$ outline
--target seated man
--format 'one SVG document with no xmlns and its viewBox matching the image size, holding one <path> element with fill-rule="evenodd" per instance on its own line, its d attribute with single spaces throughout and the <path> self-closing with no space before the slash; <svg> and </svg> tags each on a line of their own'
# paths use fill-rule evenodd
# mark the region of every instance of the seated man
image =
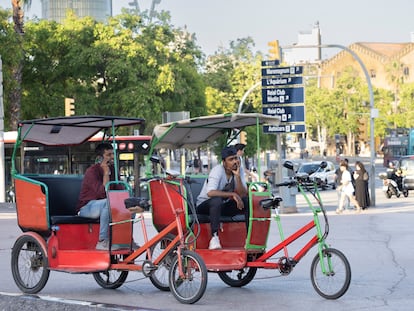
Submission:
<svg viewBox="0 0 414 311">
<path fill-rule="evenodd" d="M 95 150 L 98 159 L 97 163 L 93 165 L 86 170 L 82 184 L 77 207 L 80 216 L 100 220 L 100 225 L 99 240 L 96 246 L 96 250 L 109 250 L 109 220 L 110 222 L 109 208 L 106 197 L 105 185 L 110 181 L 114 181 L 115 172 L 113 164 L 114 162 L 114 153 L 112 144 L 108 143 L 99 143 Z M 134 212 L 142 212 L 142 207 L 139 211 L 135 209 Z M 138 247 L 133 243 L 133 249 Z M 123 187 L 116 184 L 117 188 Z"/>
<path fill-rule="evenodd" d="M 212 237 L 209 245 L 209 249 L 217 249 L 221 248 L 218 233 L 220 222 L 220 216 L 233 216 L 239 214 L 244 214 L 246 219 L 246 228 L 248 227 L 249 211 L 247 192 L 247 188 L 244 176 L 242 176 L 240 168 L 240 162 L 236 148 L 232 146 L 228 146 L 223 149 L 221 153 L 222 157 L 222 163 L 214 167 L 211 171 L 197 199 L 197 213 L 209 215 L 210 217 Z"/>
</svg>

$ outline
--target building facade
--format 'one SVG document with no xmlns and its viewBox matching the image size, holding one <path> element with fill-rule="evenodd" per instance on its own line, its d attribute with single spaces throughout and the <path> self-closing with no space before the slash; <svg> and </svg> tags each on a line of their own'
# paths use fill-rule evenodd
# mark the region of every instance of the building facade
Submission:
<svg viewBox="0 0 414 311">
<path fill-rule="evenodd" d="M 368 72 L 371 82 L 374 87 L 388 90 L 392 90 L 393 85 L 391 76 L 397 76 L 406 83 L 414 83 L 414 42 L 398 43 L 378 43 L 364 42 L 351 44 L 348 48 L 355 52 L 362 61 Z M 320 75 L 321 79 L 320 84 L 322 87 L 333 88 L 337 79 L 347 67 L 351 67 L 358 71 L 361 79 L 365 80 L 365 76 L 359 64 L 348 51 L 342 51 L 327 60 L 323 61 L 320 65 Z M 394 68 L 397 63 L 398 68 Z"/>
<path fill-rule="evenodd" d="M 108 17 L 112 16 L 112 0 L 41 0 L 42 10 L 42 19 L 52 20 L 58 22 L 62 22 L 66 17 L 67 10 L 73 10 L 77 17 L 85 17 L 89 16 L 93 18 L 98 21 L 102 22 L 106 21 Z"/>
<path fill-rule="evenodd" d="M 305 63 L 317 63 L 321 61 L 321 47 L 311 47 L 309 48 L 284 48 L 282 58 L 283 62 L 292 65 L 299 65 Z M 298 35 L 298 42 L 292 45 L 296 46 L 316 46 L 321 45 L 321 30 L 320 32 L 319 22 L 315 22 L 315 23 L 311 31 L 300 31 Z"/>
</svg>

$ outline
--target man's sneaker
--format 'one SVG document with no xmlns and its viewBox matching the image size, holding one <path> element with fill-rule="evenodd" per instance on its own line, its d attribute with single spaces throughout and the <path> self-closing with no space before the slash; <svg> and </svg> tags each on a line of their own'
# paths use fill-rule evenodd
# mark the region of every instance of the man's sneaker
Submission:
<svg viewBox="0 0 414 311">
<path fill-rule="evenodd" d="M 108 240 L 101 240 L 103 241 L 98 241 L 97 245 L 96 246 L 96 250 L 109 250 L 109 244 Z"/>
<path fill-rule="evenodd" d="M 219 238 L 215 233 L 210 241 L 209 245 L 209 249 L 211 250 L 216 249 L 221 249 L 221 246 Z"/>
</svg>

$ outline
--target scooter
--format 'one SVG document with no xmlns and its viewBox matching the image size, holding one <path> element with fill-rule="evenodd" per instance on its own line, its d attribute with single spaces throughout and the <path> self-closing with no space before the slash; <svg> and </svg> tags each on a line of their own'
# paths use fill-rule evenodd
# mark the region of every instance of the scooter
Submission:
<svg viewBox="0 0 414 311">
<path fill-rule="evenodd" d="M 383 180 L 383 186 L 382 188 L 387 198 L 391 198 L 394 194 L 397 198 L 400 197 L 402 193 L 404 197 L 408 197 L 408 190 L 403 187 L 402 178 L 403 177 L 398 177 L 398 176 L 394 174 L 393 174 L 390 179 L 387 173 L 379 173 L 379 178 Z M 401 178 L 401 180 L 398 180 L 398 178 Z"/>
</svg>

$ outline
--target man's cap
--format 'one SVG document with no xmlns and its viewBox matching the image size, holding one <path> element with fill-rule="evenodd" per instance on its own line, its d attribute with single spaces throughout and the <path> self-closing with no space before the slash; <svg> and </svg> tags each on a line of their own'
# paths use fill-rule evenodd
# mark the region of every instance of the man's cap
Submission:
<svg viewBox="0 0 414 311">
<path fill-rule="evenodd" d="M 237 154 L 237 149 L 233 146 L 226 146 L 228 147 L 224 147 L 221 152 L 222 158 L 223 160 L 228 157 L 231 156 L 233 156 Z"/>
<path fill-rule="evenodd" d="M 242 150 L 247 146 L 245 144 L 239 143 L 235 145 L 236 150 Z"/>
</svg>

